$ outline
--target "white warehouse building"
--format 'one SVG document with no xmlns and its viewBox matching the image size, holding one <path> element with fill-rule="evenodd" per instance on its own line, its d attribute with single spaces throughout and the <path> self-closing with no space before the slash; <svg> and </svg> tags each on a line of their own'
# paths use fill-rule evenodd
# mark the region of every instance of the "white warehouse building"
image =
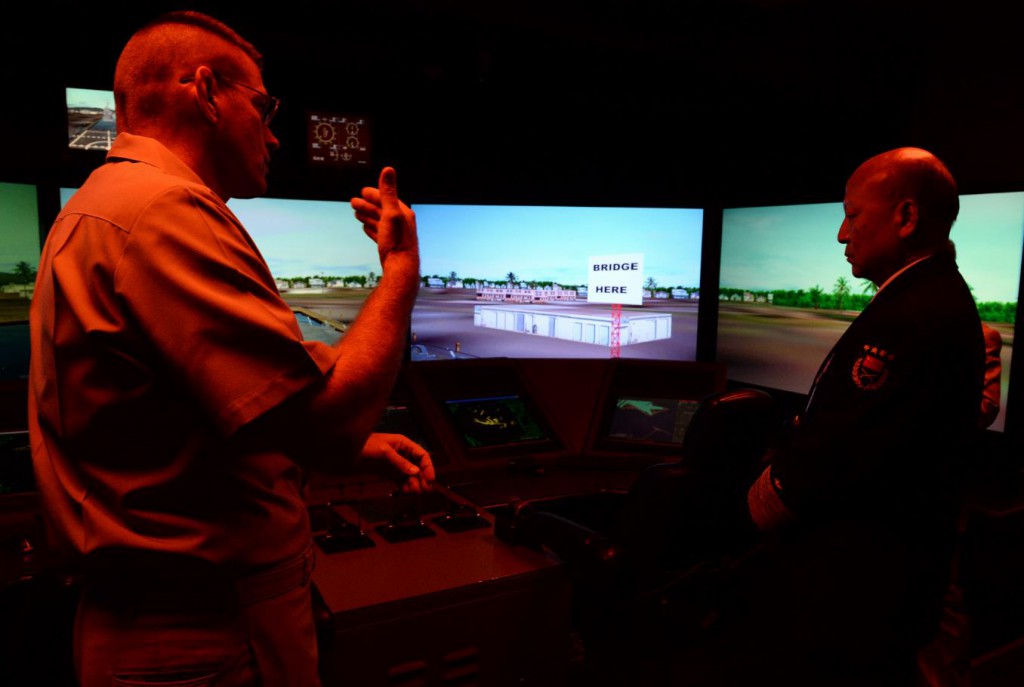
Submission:
<svg viewBox="0 0 1024 687">
<path fill-rule="evenodd" d="M 564 309 L 553 312 L 545 308 L 532 308 L 528 306 L 502 305 L 475 305 L 474 310 L 474 325 L 489 328 L 607 346 L 611 346 L 612 316 L 610 310 L 579 309 Z M 670 313 L 642 313 L 622 311 L 620 323 L 620 346 L 671 338 L 672 317 Z"/>
</svg>

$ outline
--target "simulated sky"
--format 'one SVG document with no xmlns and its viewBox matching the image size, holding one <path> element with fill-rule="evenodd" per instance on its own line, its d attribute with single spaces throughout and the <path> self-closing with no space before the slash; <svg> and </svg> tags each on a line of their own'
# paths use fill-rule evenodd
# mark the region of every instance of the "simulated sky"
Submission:
<svg viewBox="0 0 1024 687">
<path fill-rule="evenodd" d="M 838 278 L 845 277 L 855 292 L 863 292 L 864 281 L 853 277 L 837 235 L 843 216 L 842 203 L 830 203 L 725 209 L 723 215 L 722 256 L 720 286 L 755 290 L 808 289 L 817 286 L 831 293 Z M 1024 192 L 961 195 L 961 211 L 950 235 L 957 247 L 957 261 L 978 302 L 1013 302 L 1017 300 L 1024 226 Z"/>
<path fill-rule="evenodd" d="M 644 281 L 653 277 L 659 286 L 699 286 L 703 211 L 698 209 L 420 204 L 415 206 L 421 249 L 421 272 L 425 275 L 447 276 L 453 271 L 460 277 L 503 282 L 510 271 L 523 281 L 550 281 L 561 284 L 588 284 L 589 257 L 636 252 L 644 254 Z"/>
<path fill-rule="evenodd" d="M 40 254 L 39 219 L 36 186 L 27 184 L 0 183 L 0 259 L 0 272 L 13 272 L 18 262 L 27 262 L 34 269 L 38 267 Z"/>
<path fill-rule="evenodd" d="M 375 243 L 365 235 L 348 202 L 267 198 L 231 199 L 228 205 L 246 228 L 267 262 L 272 274 L 277 278 L 308 277 L 316 275 L 334 276 L 367 275 L 372 272 L 379 276 L 382 272 Z"/>
<path fill-rule="evenodd" d="M 73 88 L 69 87 L 65 89 L 67 108 L 96 108 L 100 109 L 105 108 L 114 110 L 114 101 L 113 92 L 109 90 L 104 90 Z"/>
</svg>

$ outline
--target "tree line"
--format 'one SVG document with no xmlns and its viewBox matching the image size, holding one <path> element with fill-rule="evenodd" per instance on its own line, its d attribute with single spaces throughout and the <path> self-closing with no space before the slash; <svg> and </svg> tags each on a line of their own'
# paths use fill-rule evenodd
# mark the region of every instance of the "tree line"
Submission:
<svg viewBox="0 0 1024 687">
<path fill-rule="evenodd" d="M 34 284 L 36 276 L 36 268 L 26 261 L 20 261 L 15 266 L 14 272 L 0 272 L 0 286 L 12 284 L 25 285 Z"/>
<path fill-rule="evenodd" d="M 460 282 L 466 289 L 487 284 L 506 284 L 510 286 L 521 283 L 530 288 L 543 288 L 548 287 L 579 291 L 583 285 L 575 284 L 556 283 L 549 280 L 521 280 L 512 270 L 501 279 L 485 279 L 470 277 L 461 277 L 453 271 L 446 275 L 421 275 L 421 281 L 424 286 L 428 286 L 431 279 L 438 280 L 448 285 Z M 653 277 L 649 277 L 645 282 L 644 288 L 652 292 L 660 292 L 669 293 L 677 289 L 685 291 L 689 298 L 699 294 L 700 288 L 695 286 L 660 286 Z"/>
<path fill-rule="evenodd" d="M 852 284 L 844 277 L 839 277 L 833 287 L 832 291 L 827 291 L 818 285 L 807 289 L 793 289 L 760 290 L 720 287 L 719 292 L 719 300 L 743 300 L 749 294 L 755 301 L 768 303 L 777 306 L 822 310 L 847 311 L 859 312 L 867 306 L 877 290 L 877 286 L 868 280 L 862 280 L 860 291 L 855 291 Z M 976 303 L 980 317 L 984 322 L 1015 324 L 1017 302 L 1006 302 L 989 301 Z"/>
</svg>

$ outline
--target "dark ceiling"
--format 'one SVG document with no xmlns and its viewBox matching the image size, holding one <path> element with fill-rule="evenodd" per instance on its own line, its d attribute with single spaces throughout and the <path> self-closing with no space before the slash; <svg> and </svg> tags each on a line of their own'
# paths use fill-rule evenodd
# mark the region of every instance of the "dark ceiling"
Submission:
<svg viewBox="0 0 1024 687">
<path fill-rule="evenodd" d="M 70 184 L 85 170 L 65 149 L 46 143 L 63 125 L 63 85 L 108 89 L 118 50 L 134 28 L 161 9 L 202 8 L 234 25 L 266 54 L 265 84 L 285 102 L 275 128 L 284 144 L 272 176 L 271 195 L 317 197 L 344 196 L 371 171 L 325 172 L 305 164 L 305 110 L 360 112 L 372 118 L 374 165 L 395 164 L 412 200 L 436 201 L 684 205 L 735 205 L 839 199 L 846 176 L 865 157 L 902 144 L 929 147 L 948 162 L 967 193 L 1024 189 L 1024 97 L 1024 57 L 1018 49 L 1022 12 L 973 2 L 968 9 L 931 2 L 772 0 L 567 2 L 562 0 L 347 3 L 296 0 L 258 8 L 254 2 L 110 2 L 94 7 L 29 10 L 36 18 L 4 23 L 2 56 L 8 104 L 3 118 L 10 142 L 0 172 Z"/>
</svg>

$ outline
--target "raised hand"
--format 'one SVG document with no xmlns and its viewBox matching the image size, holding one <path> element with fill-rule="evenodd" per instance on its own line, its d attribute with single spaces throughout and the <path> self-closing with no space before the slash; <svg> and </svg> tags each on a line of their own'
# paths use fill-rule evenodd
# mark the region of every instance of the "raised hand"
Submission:
<svg viewBox="0 0 1024 687">
<path fill-rule="evenodd" d="M 409 253 L 418 259 L 418 243 L 415 214 L 407 205 L 398 198 L 396 175 L 394 168 L 386 167 L 381 171 L 378 187 L 363 187 L 360 197 L 352 198 L 351 203 L 357 219 L 362 223 L 364 231 L 377 245 L 382 266 L 391 253 Z"/>
</svg>

